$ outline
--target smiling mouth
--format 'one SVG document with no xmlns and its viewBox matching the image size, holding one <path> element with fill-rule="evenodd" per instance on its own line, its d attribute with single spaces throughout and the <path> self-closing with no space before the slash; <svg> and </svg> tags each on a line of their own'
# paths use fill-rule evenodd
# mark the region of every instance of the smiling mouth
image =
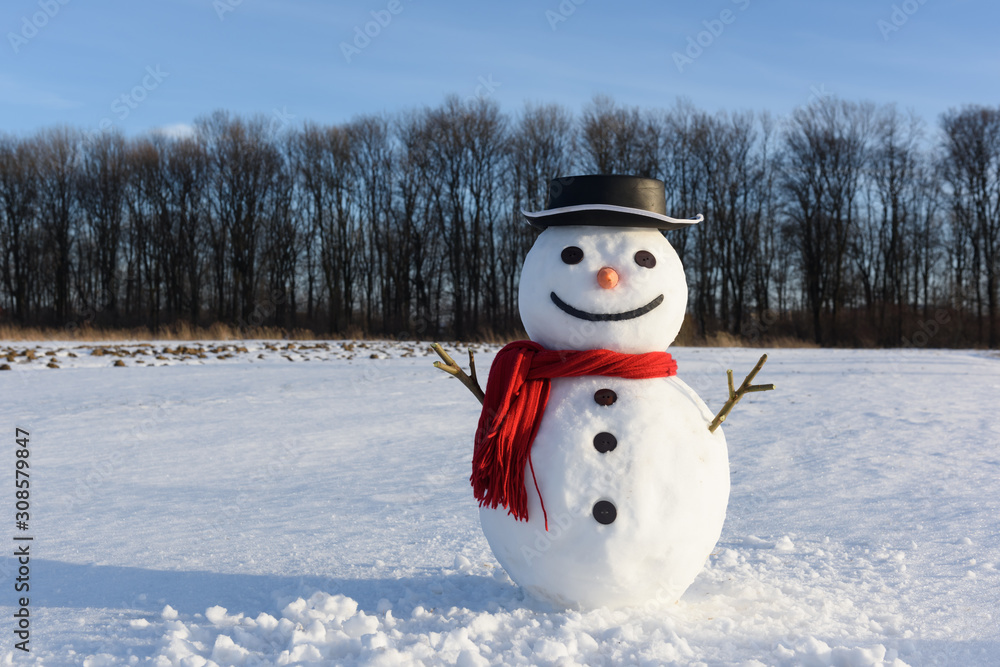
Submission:
<svg viewBox="0 0 1000 667">
<path fill-rule="evenodd" d="M 657 307 L 663 302 L 664 298 L 662 294 L 653 299 L 651 302 L 639 308 L 633 310 L 620 313 L 591 313 L 580 310 L 564 302 L 553 291 L 550 294 L 551 299 L 555 305 L 568 314 L 577 318 L 589 321 L 619 321 L 632 319 L 644 315 Z"/>
</svg>

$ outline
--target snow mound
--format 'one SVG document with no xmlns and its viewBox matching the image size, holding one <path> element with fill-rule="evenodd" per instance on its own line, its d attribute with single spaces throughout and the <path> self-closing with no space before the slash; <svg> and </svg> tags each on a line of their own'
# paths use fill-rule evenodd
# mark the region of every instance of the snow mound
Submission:
<svg viewBox="0 0 1000 667">
<path fill-rule="evenodd" d="M 494 566 L 473 566 L 466 556 L 456 555 L 456 568 L 443 569 L 420 584 L 405 588 L 394 602 L 382 597 L 369 611 L 350 596 L 319 591 L 287 601 L 276 615 L 234 613 L 218 604 L 183 620 L 156 618 L 144 626 L 154 627 L 160 639 L 150 663 L 158 665 L 280 665 L 303 664 L 373 665 L 596 665 L 689 663 L 724 664 L 734 656 L 752 653 L 757 660 L 746 664 L 872 667 L 883 665 L 904 666 L 915 651 L 912 632 L 889 596 L 874 605 L 858 606 L 866 587 L 888 587 L 895 574 L 893 557 L 800 540 L 794 549 L 803 559 L 782 548 L 786 535 L 769 549 L 721 546 L 694 587 L 676 604 L 651 603 L 640 608 L 582 612 L 553 610 L 528 598 L 509 582 L 486 575 Z M 864 577 L 852 576 L 844 564 L 867 573 Z"/>
</svg>

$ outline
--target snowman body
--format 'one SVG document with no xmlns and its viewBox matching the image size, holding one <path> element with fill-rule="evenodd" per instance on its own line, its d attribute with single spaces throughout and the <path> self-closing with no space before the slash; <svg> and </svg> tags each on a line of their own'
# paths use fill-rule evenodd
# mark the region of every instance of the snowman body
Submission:
<svg viewBox="0 0 1000 667">
<path fill-rule="evenodd" d="M 517 520 L 503 507 L 480 509 L 481 525 L 493 552 L 510 577 L 531 594 L 563 608 L 631 607 L 652 600 L 674 602 L 697 576 L 720 536 L 729 495 L 728 449 L 721 428 L 712 433 L 707 428 L 714 414 L 678 376 L 648 379 L 588 376 L 553 379 L 548 402 L 531 450 L 531 470 L 525 470 L 529 520 Z M 688 292 L 679 258 L 661 233 L 654 229 L 561 226 L 544 230 L 526 257 L 520 283 L 519 307 L 529 338 L 552 350 L 606 349 L 626 353 L 664 351 L 675 338 L 683 319 Z M 611 271 L 616 277 L 612 286 L 604 279 Z"/>
</svg>

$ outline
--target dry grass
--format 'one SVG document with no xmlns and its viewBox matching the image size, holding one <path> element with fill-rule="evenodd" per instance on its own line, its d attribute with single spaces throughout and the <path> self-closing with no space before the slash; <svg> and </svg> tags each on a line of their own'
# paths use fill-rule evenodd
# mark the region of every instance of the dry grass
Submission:
<svg viewBox="0 0 1000 667">
<path fill-rule="evenodd" d="M 810 341 L 787 335 L 770 335 L 760 336 L 755 339 L 745 336 L 738 336 L 725 331 L 718 331 L 706 336 L 697 335 L 697 325 L 690 315 L 686 316 L 680 331 L 674 342 L 674 346 L 689 347 L 727 347 L 750 348 L 818 348 L 819 346 Z"/>
<path fill-rule="evenodd" d="M 112 329 L 91 327 L 83 327 L 74 329 L 23 327 L 8 324 L 0 325 L 0 340 L 15 342 L 65 341 L 78 342 L 131 342 L 156 340 L 167 341 L 232 341 L 253 339 L 260 340 L 384 340 L 392 337 L 367 335 L 359 329 L 352 328 L 339 335 L 317 334 L 310 329 L 298 328 L 290 330 L 277 327 L 238 328 L 217 322 L 208 328 L 193 326 L 183 321 L 176 324 L 152 329 L 145 327 Z M 804 348 L 817 348 L 814 343 L 789 336 L 763 337 L 755 341 L 725 332 L 717 332 L 705 337 L 697 336 L 688 317 L 674 344 L 680 346 Z M 523 329 L 511 334 L 503 334 L 490 329 L 485 329 L 465 342 L 500 345 L 528 337 Z"/>
<path fill-rule="evenodd" d="M 226 324 L 216 323 L 206 328 L 193 326 L 185 321 L 176 324 L 152 329 L 147 327 L 125 328 L 114 328 L 82 327 L 73 329 L 61 328 L 25 327 L 9 324 L 0 324 L 0 341 L 25 342 L 59 341 L 82 342 L 117 342 L 121 343 L 156 340 L 165 341 L 195 341 L 204 340 L 221 341 L 254 340 L 345 340 L 364 341 L 395 340 L 393 336 L 367 334 L 357 327 L 351 327 L 339 334 L 317 334 L 314 330 L 303 328 L 287 329 L 279 327 L 238 328 Z M 499 334 L 489 329 L 470 338 L 468 342 L 494 344 L 502 344 L 527 337 L 523 331 L 513 334 Z"/>
<path fill-rule="evenodd" d="M 503 345 L 518 340 L 524 340 L 528 338 L 527 334 L 524 330 L 519 328 L 515 333 L 500 333 L 495 331 L 490 328 L 486 328 L 473 338 L 472 342 L 488 344 Z"/>
<path fill-rule="evenodd" d="M 25 342 L 31 341 L 123 342 L 156 340 L 173 341 L 267 339 L 309 340 L 317 338 L 312 331 L 303 329 L 288 330 L 272 327 L 262 327 L 239 329 L 228 325 L 217 323 L 207 328 L 193 326 L 183 322 L 173 325 L 152 329 L 145 327 L 112 329 L 91 327 L 82 327 L 74 329 L 54 328 L 24 327 L 13 325 L 0 325 L 0 340 Z"/>
<path fill-rule="evenodd" d="M 813 342 L 804 340 L 789 336 L 760 337 L 755 340 L 742 336 L 737 336 L 727 332 L 716 332 L 689 344 L 695 346 L 756 348 L 818 348 L 819 346 Z"/>
</svg>

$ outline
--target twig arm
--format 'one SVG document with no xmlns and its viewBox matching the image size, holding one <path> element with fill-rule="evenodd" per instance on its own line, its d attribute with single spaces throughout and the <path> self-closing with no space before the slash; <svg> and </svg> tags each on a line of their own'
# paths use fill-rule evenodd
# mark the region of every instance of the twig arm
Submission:
<svg viewBox="0 0 1000 667">
<path fill-rule="evenodd" d="M 751 383 L 766 361 L 768 356 L 764 353 L 738 389 L 734 390 L 732 369 L 727 371 L 729 397 L 722 408 L 709 425 L 710 432 L 714 432 L 726 419 L 733 408 L 745 394 L 776 389 L 774 384 L 751 385 Z"/>
<path fill-rule="evenodd" d="M 485 395 L 478 382 L 474 358 L 474 355 L 471 349 L 468 351 L 469 355 L 471 376 L 466 374 L 447 352 L 437 343 L 433 343 L 430 347 L 443 361 L 434 362 L 434 366 L 454 376 L 474 394 L 481 404 L 484 402 Z"/>
</svg>

